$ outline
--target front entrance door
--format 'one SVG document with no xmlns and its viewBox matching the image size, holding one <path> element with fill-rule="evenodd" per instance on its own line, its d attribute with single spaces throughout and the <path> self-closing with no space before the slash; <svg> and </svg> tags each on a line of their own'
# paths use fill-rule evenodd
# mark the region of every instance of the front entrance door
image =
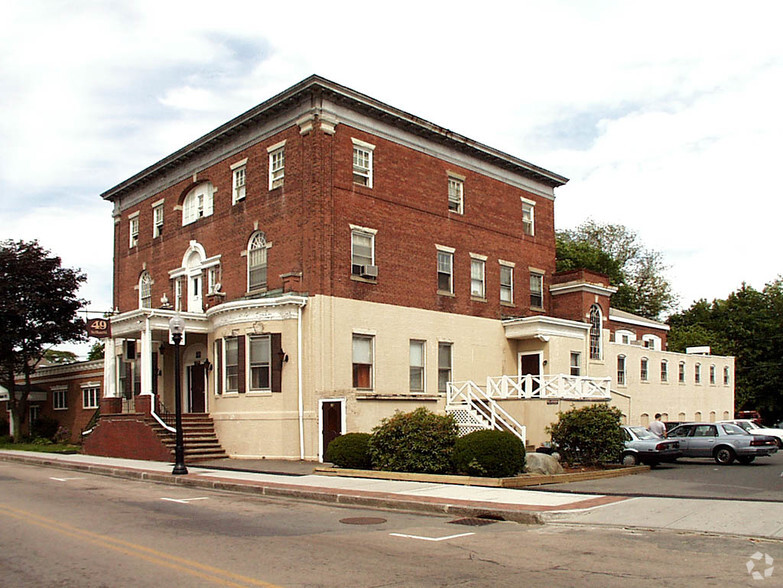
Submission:
<svg viewBox="0 0 783 588">
<path fill-rule="evenodd" d="M 335 401 L 321 401 L 321 408 L 322 444 L 322 459 L 330 442 L 343 433 L 342 428 L 342 406 L 343 402 L 340 399 Z"/>
<path fill-rule="evenodd" d="M 541 362 L 542 354 L 537 352 L 535 353 L 519 353 L 519 375 L 522 376 L 528 375 L 535 376 L 541 376 Z M 533 377 L 527 385 L 530 386 L 529 392 L 537 392 L 541 384 L 539 378 Z"/>
<path fill-rule="evenodd" d="M 194 413 L 204 413 L 206 410 L 205 395 L 205 366 L 201 363 L 196 363 L 188 367 L 189 379 L 189 412 Z"/>
</svg>

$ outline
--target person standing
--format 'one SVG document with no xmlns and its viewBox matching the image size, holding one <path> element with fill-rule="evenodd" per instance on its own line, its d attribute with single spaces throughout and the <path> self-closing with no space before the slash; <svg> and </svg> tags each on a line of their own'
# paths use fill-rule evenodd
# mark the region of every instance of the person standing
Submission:
<svg viewBox="0 0 783 588">
<path fill-rule="evenodd" d="M 661 414 L 656 412 L 655 416 L 655 420 L 649 425 L 648 430 L 662 438 L 666 436 L 666 427 L 661 420 Z"/>
</svg>

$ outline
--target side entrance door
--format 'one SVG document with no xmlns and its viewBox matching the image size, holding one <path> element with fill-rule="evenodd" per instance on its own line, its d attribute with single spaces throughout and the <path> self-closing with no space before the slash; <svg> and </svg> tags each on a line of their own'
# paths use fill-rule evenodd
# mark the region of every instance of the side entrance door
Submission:
<svg viewBox="0 0 783 588">
<path fill-rule="evenodd" d="M 542 353 L 538 352 L 533 353 L 519 353 L 519 366 L 518 368 L 520 376 L 530 375 L 533 376 L 540 376 L 542 369 Z M 532 393 L 537 392 L 540 386 L 539 378 L 531 377 L 529 384 L 524 384 L 530 387 L 525 389 Z"/>
<path fill-rule="evenodd" d="M 188 367 L 189 377 L 189 412 L 194 413 L 204 413 L 206 410 L 205 395 L 205 366 L 201 363 L 196 363 Z"/>
<path fill-rule="evenodd" d="M 329 443 L 343 433 L 343 400 L 323 400 L 321 403 L 321 412 L 320 416 L 321 422 L 322 444 L 322 448 L 321 459 L 325 455 Z"/>
</svg>

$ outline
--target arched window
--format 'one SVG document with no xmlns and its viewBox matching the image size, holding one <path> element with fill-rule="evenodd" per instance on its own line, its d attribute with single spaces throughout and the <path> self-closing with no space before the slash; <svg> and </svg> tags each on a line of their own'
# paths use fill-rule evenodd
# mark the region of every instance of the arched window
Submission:
<svg viewBox="0 0 783 588">
<path fill-rule="evenodd" d="M 152 280 L 150 275 L 147 271 L 143 271 L 140 277 L 138 286 L 139 292 L 139 308 L 152 308 L 152 301 L 151 290 Z"/>
<path fill-rule="evenodd" d="M 648 358 L 644 357 L 640 361 L 640 377 L 641 381 L 648 381 Z"/>
<path fill-rule="evenodd" d="M 263 232 L 257 232 L 252 235 L 248 245 L 248 251 L 247 255 L 248 261 L 248 291 L 267 289 L 267 251 L 268 245 Z"/>
<path fill-rule="evenodd" d="M 601 343 L 602 333 L 602 316 L 600 308 L 598 305 L 593 305 L 590 310 L 590 331 L 589 335 L 590 339 L 590 359 L 601 359 L 602 355 L 602 347 Z"/>
<path fill-rule="evenodd" d="M 212 215 L 213 211 L 213 198 L 214 186 L 209 182 L 204 182 L 191 189 L 183 200 L 183 205 L 182 222 L 183 226 L 195 222 L 200 218 Z"/>
<path fill-rule="evenodd" d="M 728 386 L 730 382 L 730 369 L 727 365 L 724 368 L 724 385 Z"/>
<path fill-rule="evenodd" d="M 664 360 L 661 360 L 660 369 L 660 378 L 661 382 L 668 382 L 668 362 L 665 358 Z"/>
</svg>

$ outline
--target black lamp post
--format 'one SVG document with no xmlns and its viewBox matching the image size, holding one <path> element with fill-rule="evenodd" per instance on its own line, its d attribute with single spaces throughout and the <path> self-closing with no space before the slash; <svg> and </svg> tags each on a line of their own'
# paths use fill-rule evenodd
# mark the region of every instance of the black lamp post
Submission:
<svg viewBox="0 0 783 588">
<path fill-rule="evenodd" d="M 175 348 L 175 420 L 176 431 L 175 454 L 175 463 L 172 473 L 174 475 L 188 474 L 188 471 L 184 463 L 184 451 L 182 421 L 181 392 L 180 346 L 185 328 L 185 322 L 181 317 L 175 316 L 169 320 L 169 329 Z"/>
</svg>

